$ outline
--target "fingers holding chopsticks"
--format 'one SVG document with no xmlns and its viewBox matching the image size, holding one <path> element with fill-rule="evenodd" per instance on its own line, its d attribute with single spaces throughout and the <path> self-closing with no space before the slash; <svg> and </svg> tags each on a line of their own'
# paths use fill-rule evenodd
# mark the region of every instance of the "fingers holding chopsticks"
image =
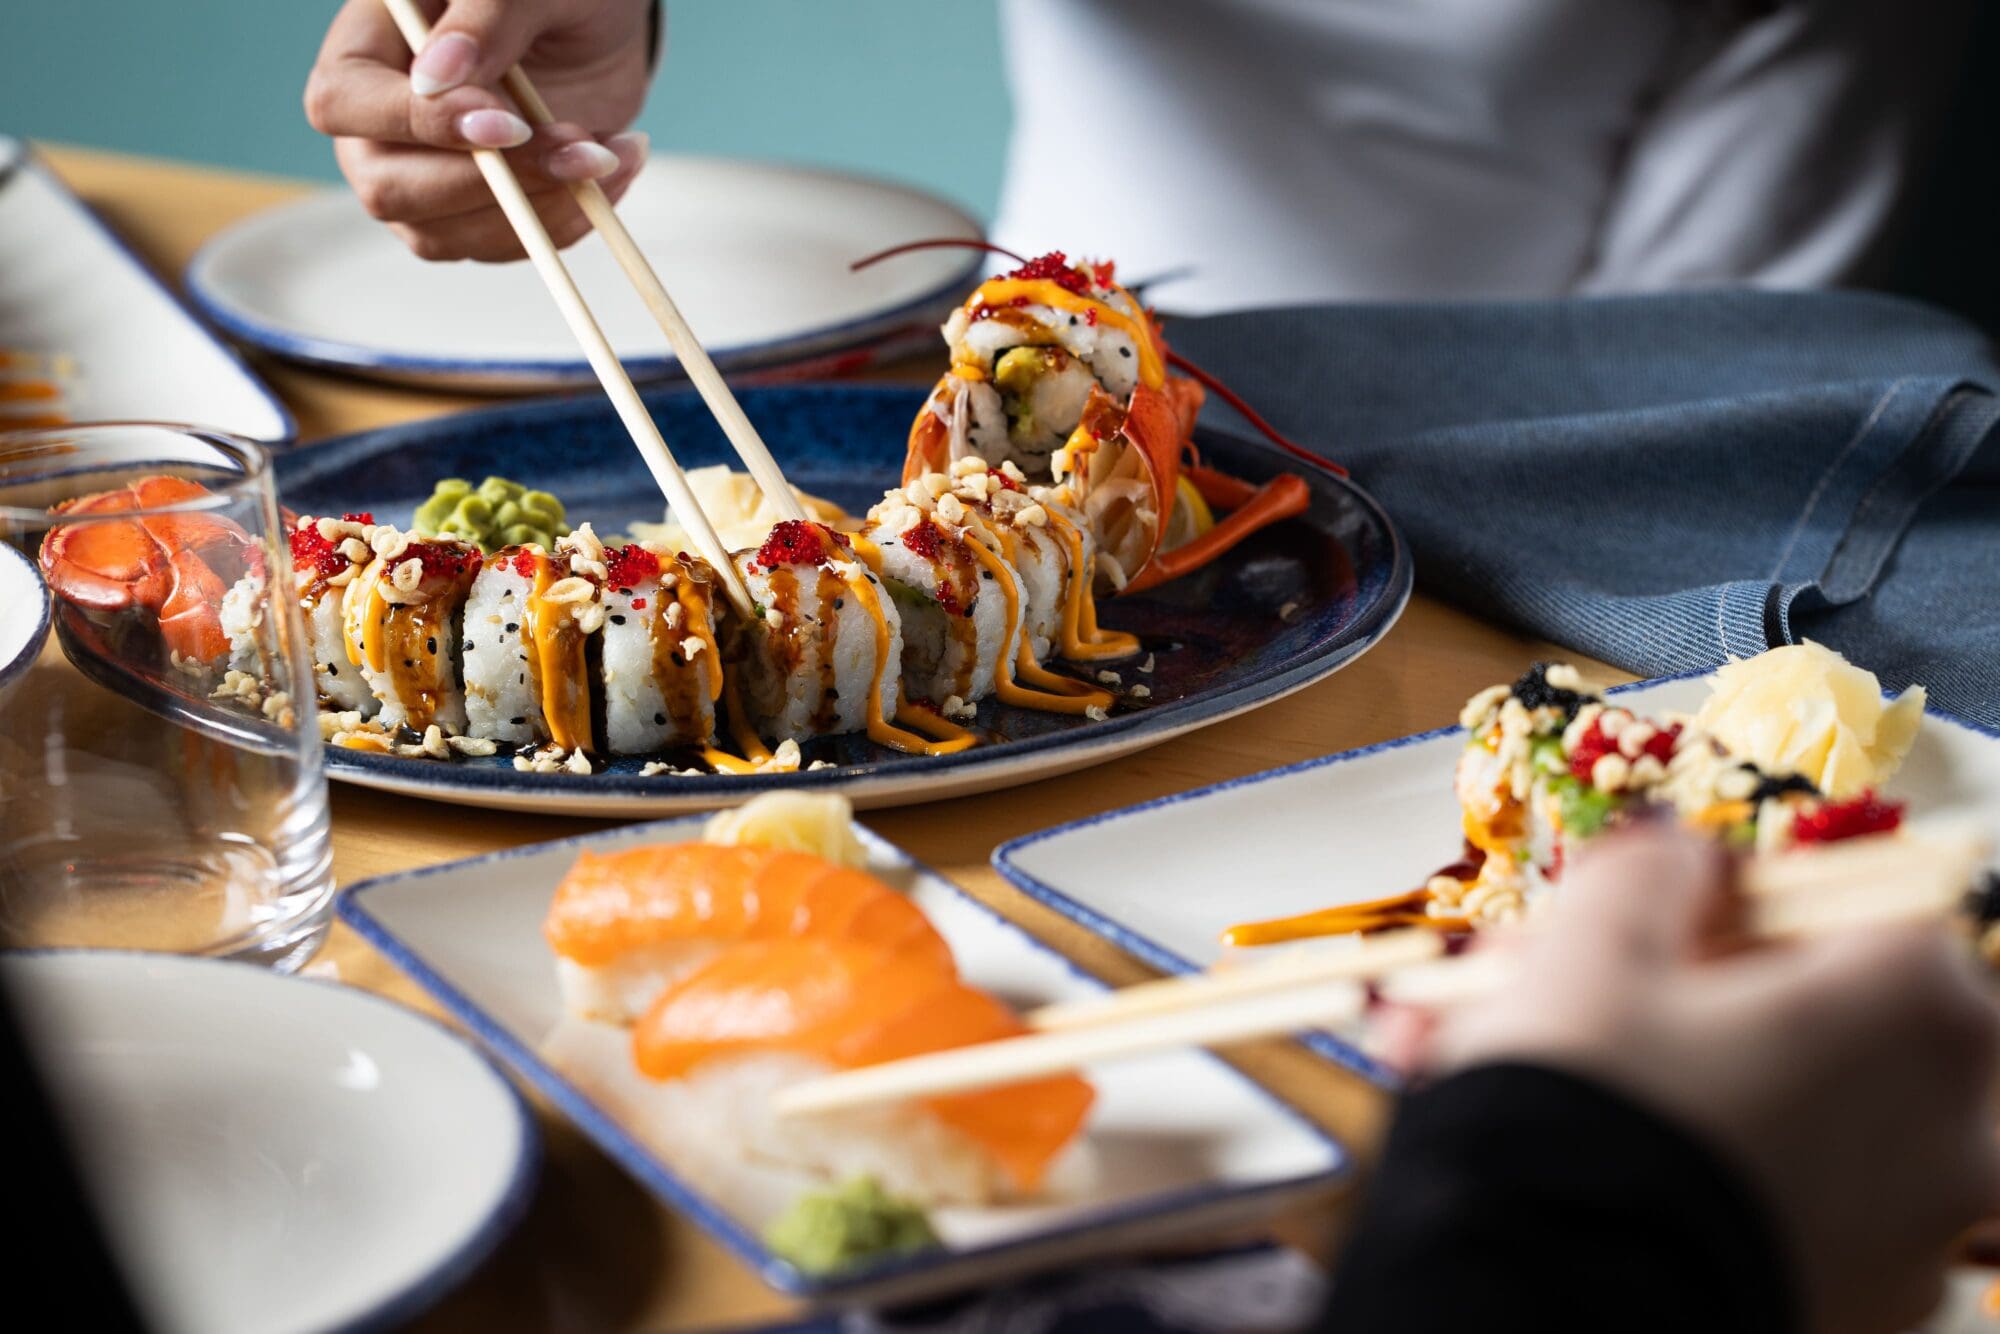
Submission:
<svg viewBox="0 0 2000 1334">
<path fill-rule="evenodd" d="M 313 125 L 336 140 L 336 158 L 366 207 L 426 259 L 519 259 L 523 249 L 494 204 L 467 149 L 503 149 L 552 237 L 565 246 L 588 232 L 589 224 L 565 187 L 594 179 L 616 200 L 645 162 L 645 136 L 623 132 L 641 106 L 650 74 L 646 54 L 647 7 L 635 0 L 461 0 L 424 6 L 438 26 L 415 61 L 379 0 L 350 0 L 334 21 L 308 82 L 304 104 Z M 534 128 L 498 85 L 517 60 L 531 68 L 557 119 Z"/>
</svg>

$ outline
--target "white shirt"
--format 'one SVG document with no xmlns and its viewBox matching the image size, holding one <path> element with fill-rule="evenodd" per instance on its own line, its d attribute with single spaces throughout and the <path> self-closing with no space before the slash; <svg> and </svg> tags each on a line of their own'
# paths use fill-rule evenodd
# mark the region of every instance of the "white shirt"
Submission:
<svg viewBox="0 0 2000 1334">
<path fill-rule="evenodd" d="M 1971 0 L 1798 0 L 1766 18 L 1721 24 L 1696 0 L 1003 0 L 1000 10 L 1014 104 L 1014 129 L 995 239 L 1019 251 L 1114 257 L 1133 280 L 1188 269 L 1149 295 L 1167 308 L 1190 312 L 1317 300 L 1508 297 L 1646 290 L 1735 282 L 1794 287 L 1865 280 L 1912 189 L 1937 112 L 1956 80 Z"/>
</svg>

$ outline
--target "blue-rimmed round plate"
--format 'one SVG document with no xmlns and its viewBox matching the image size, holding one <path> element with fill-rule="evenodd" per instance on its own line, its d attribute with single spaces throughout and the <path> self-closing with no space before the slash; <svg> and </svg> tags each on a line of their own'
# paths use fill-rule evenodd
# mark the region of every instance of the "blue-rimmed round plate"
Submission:
<svg viewBox="0 0 2000 1334">
<path fill-rule="evenodd" d="M 590 776 L 516 772 L 508 756 L 443 762 L 328 749 L 328 774 L 344 781 L 452 802 L 554 813 L 611 816 L 675 813 L 729 804 L 768 787 L 843 791 L 859 805 L 908 804 L 991 790 L 1104 762 L 1272 701 L 1335 672 L 1380 640 L 1400 614 L 1413 584 L 1409 553 L 1381 508 L 1354 482 L 1314 469 L 1308 512 L 1257 534 L 1202 571 L 1142 595 L 1102 603 L 1103 623 L 1138 635 L 1154 663 L 1149 673 L 1138 658 L 1114 664 L 1127 686 L 1143 684 L 1149 693 L 1101 723 L 983 703 L 976 726 L 1002 740 L 943 758 L 900 755 L 855 736 L 816 739 L 804 748 L 807 760 L 826 760 L 832 767 L 781 775 L 641 776 L 641 759 L 619 759 Z M 277 460 L 281 497 L 296 510 L 317 514 L 370 511 L 381 521 L 405 524 L 439 477 L 499 474 L 557 493 L 574 522 L 589 519 L 601 535 L 662 516 L 657 491 L 605 400 L 593 395 L 485 411 L 346 437 Z M 828 385 L 756 389 L 742 395 L 743 405 L 794 484 L 859 512 L 901 473 L 900 445 L 926 394 L 905 387 Z M 698 398 L 686 390 L 648 395 L 654 416 L 684 467 L 731 461 L 734 455 Z M 1256 483 L 1294 465 L 1264 445 L 1205 432 L 1199 439 L 1208 462 Z"/>
<path fill-rule="evenodd" d="M 0 542 L 0 699 L 4 696 L 36 660 L 49 633 L 51 621 L 50 601 L 44 581 L 33 559 L 16 547 Z"/>
<path fill-rule="evenodd" d="M 238 963 L 116 951 L 46 951 L 0 957 L 0 972 L 76 1152 L 84 1180 L 138 1302 L 155 1328 L 214 1332 L 383 1328 L 405 1321 L 461 1281 L 509 1231 L 528 1205 L 539 1157 L 539 1135 L 519 1093 L 482 1055 L 437 1024 L 380 997 L 338 984 L 283 976 Z"/>
<path fill-rule="evenodd" d="M 854 273 L 850 262 L 895 243 L 923 237 L 980 237 L 979 224 L 952 203 L 908 188 L 850 175 L 768 163 L 663 155 L 652 158 L 620 204 L 620 215 L 718 365 L 726 369 L 866 364 L 871 350 L 929 340 L 985 258 L 969 248 L 919 252 Z M 415 257 L 346 190 L 332 190 L 256 214 L 222 231 L 196 255 L 185 281 L 195 303 L 226 333 L 287 358 L 394 380 L 488 390 L 522 390 L 592 383 L 594 375 L 531 267 L 428 263 Z M 621 359 L 636 379 L 668 378 L 680 372 L 663 335 L 600 239 L 592 235 L 565 253 L 566 262 Z"/>
</svg>

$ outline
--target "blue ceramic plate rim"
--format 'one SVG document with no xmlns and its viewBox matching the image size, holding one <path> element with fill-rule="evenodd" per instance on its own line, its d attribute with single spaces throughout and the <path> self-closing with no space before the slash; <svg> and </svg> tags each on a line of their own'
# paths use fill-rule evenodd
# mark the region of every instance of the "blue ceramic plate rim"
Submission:
<svg viewBox="0 0 2000 1334">
<path fill-rule="evenodd" d="M 254 392 L 272 410 L 282 433 L 272 438 L 243 436 L 269 448 L 278 448 L 295 442 L 298 432 L 297 421 L 281 400 L 258 378 L 239 349 L 216 337 L 203 317 L 205 309 L 198 311 L 150 268 L 131 247 L 91 206 L 74 193 L 56 172 L 47 166 L 31 142 L 0 134 L 0 142 L 14 142 L 24 150 L 16 168 L 39 171 L 58 193 L 126 262 L 172 306 L 184 316 L 189 330 L 223 354 Z M 224 434 L 244 434 L 233 430 Z"/>
<path fill-rule="evenodd" d="M 582 356 L 558 359 L 457 358 L 385 352 L 370 345 L 305 333 L 244 314 L 209 278 L 215 252 L 229 241 L 230 228 L 205 241 L 187 265 L 182 278 L 190 299 L 206 318 L 234 337 L 291 360 L 329 368 L 483 379 L 499 384 L 516 381 L 580 384 L 594 382 L 594 371 Z M 929 307 L 937 306 L 966 286 L 986 261 L 983 253 L 969 248 L 966 261 L 947 278 L 905 302 L 851 319 L 753 343 L 708 346 L 710 357 L 724 368 L 749 369 L 860 347 L 897 331 Z M 918 197 L 954 215 L 969 237 L 985 236 L 977 218 L 946 198 L 912 186 L 861 172 L 833 172 L 787 163 L 758 163 L 792 171 L 839 177 Z M 667 355 L 625 357 L 623 364 L 635 379 L 665 379 L 681 374 L 678 357 Z"/>
<path fill-rule="evenodd" d="M 989 862 L 1003 878 L 1033 900 L 1108 941 L 1153 968 L 1167 975 L 1188 975 L 1202 971 L 1201 966 L 1161 944 L 1086 905 L 1015 864 L 1016 855 L 1035 844 L 1164 807 L 1204 800 L 1220 793 L 1362 759 L 1463 731 L 1454 724 L 1257 772 L 1084 817 L 1012 839 L 995 848 Z M 1327 1032 L 1310 1032 L 1301 1036 L 1303 1045 L 1386 1088 L 1398 1088 L 1402 1080 L 1390 1067 Z M 1618 695 L 1708 675 L 1705 669 L 1625 683 L 1603 692 Z M 1927 708 L 1926 715 L 1975 734 L 2000 739 L 2000 734 L 1937 708 Z"/>
<path fill-rule="evenodd" d="M 1406 542 L 1382 506 L 1353 479 L 1317 469 L 1316 481 L 1342 493 L 1364 512 L 1387 546 L 1389 571 L 1380 593 L 1329 639 L 1219 688 L 1089 725 L 936 757 L 886 772 L 880 764 L 850 765 L 779 775 L 644 776 L 618 772 L 550 775 L 325 749 L 327 773 L 332 777 L 379 783 L 390 779 L 404 791 L 502 791 L 518 799 L 544 796 L 569 801 L 586 796 L 612 810 L 620 800 L 749 795 L 774 787 L 795 790 L 844 787 L 877 775 L 946 775 L 987 768 L 1003 768 L 1051 751 L 1079 757 L 1125 739 L 1156 735 L 1162 740 L 1278 698 L 1334 673 L 1377 644 L 1401 616 L 1414 587 L 1414 567 Z M 314 476 L 314 462 L 340 446 L 366 442 L 390 449 L 440 432 L 476 430 L 478 423 L 505 415 L 513 420 L 558 419 L 576 411 L 583 396 L 571 395 L 506 405 L 443 419 L 431 419 L 338 438 L 286 457 L 278 468 L 280 499 L 292 475 Z M 816 393 L 917 399 L 920 389 L 903 385 L 820 385 L 808 386 Z M 649 390 L 648 401 L 663 395 L 692 396 L 692 389 Z M 1232 435 L 1231 442 L 1260 452 L 1270 447 Z M 761 395 L 785 395 L 792 386 L 749 391 Z M 1203 428 L 1202 436 L 1223 436 Z"/>
<path fill-rule="evenodd" d="M 539 1176 L 543 1147 L 540 1129 L 524 1096 L 488 1053 L 433 1018 L 378 993 L 335 980 L 294 974 L 281 975 L 250 967 L 275 981 L 319 986 L 382 1008 L 413 1021 L 471 1054 L 479 1067 L 505 1095 L 506 1104 L 512 1111 L 518 1146 L 506 1185 L 492 1207 L 464 1237 L 424 1273 L 334 1328 L 328 1334 L 353 1334 L 395 1327 L 428 1309 L 467 1279 L 517 1226 L 528 1210 Z M 123 958 L 152 963 L 170 959 L 185 964 L 241 969 L 244 964 L 223 960 L 117 948 L 48 947 L 0 950 L 0 958 L 74 957 Z"/>
<path fill-rule="evenodd" d="M 453 1017 L 545 1098 L 655 1197 L 671 1205 L 752 1268 L 767 1285 L 790 1296 L 820 1300 L 909 1275 L 981 1261 L 1110 1228 L 1224 1202 L 1249 1201 L 1337 1184 L 1350 1174 L 1353 1160 L 1345 1144 L 1313 1123 L 1292 1104 L 1211 1054 L 1206 1056 L 1332 1151 L 1333 1165 L 1322 1171 L 1253 1186 L 1208 1186 L 1168 1192 L 1135 1204 L 1092 1212 L 1076 1222 L 991 1245 L 921 1252 L 844 1272 L 837 1278 L 817 1278 L 785 1261 L 631 1135 L 618 1120 L 516 1038 L 485 1009 L 450 982 L 363 905 L 362 898 L 376 888 L 567 847 L 582 847 L 605 837 L 650 834 L 681 837 L 697 834 L 706 817 L 692 814 L 507 848 L 496 852 L 369 878 L 349 887 L 337 900 L 337 915 L 429 993 Z M 853 830 L 870 851 L 884 852 L 917 875 L 935 879 L 992 924 L 1095 988 L 1111 987 L 920 860 L 862 825 Z"/>
<path fill-rule="evenodd" d="M 27 583 L 24 587 L 40 594 L 35 625 L 23 642 L 20 651 L 0 666 L 0 689 L 4 687 L 26 671 L 37 659 L 52 626 L 51 600 L 37 564 L 24 553 L 10 544 L 0 543 L 0 559 L 15 563 L 26 572 Z"/>
</svg>

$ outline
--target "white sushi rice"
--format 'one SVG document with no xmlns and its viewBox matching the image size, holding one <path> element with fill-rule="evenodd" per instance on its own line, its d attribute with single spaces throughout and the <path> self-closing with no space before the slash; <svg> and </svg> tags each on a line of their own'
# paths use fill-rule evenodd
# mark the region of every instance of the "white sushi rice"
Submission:
<svg viewBox="0 0 2000 1334">
<path fill-rule="evenodd" d="M 677 1150 L 692 1161 L 750 1160 L 795 1169 L 831 1184 L 864 1175 L 875 1177 L 888 1192 L 926 1206 L 990 1204 L 1010 1194 L 1008 1175 L 985 1149 L 913 1102 L 787 1119 L 773 1113 L 773 1096 L 782 1088 L 833 1072 L 825 1062 L 791 1054 L 759 1054 L 707 1063 L 685 1078 L 663 1083 L 651 1108 L 657 1126 L 671 1127 Z"/>
<path fill-rule="evenodd" d="M 941 705 L 954 696 L 969 703 L 992 695 L 996 688 L 996 665 L 1009 653 L 1022 624 L 1021 607 L 1010 621 L 1006 597 L 970 557 L 947 549 L 937 562 L 909 550 L 902 540 L 904 533 L 925 516 L 913 506 L 898 506 L 893 500 L 878 507 L 864 533 L 882 552 L 882 571 L 902 611 L 904 684 L 909 696 Z M 957 615 L 948 614 L 937 598 L 941 580 L 962 561 L 972 570 L 974 594 Z M 934 518 L 949 536 L 974 539 Z"/>
<path fill-rule="evenodd" d="M 663 943 L 633 950 L 609 964 L 591 967 L 560 956 L 556 958 L 557 981 L 567 1010 L 581 1018 L 627 1025 L 644 1013 L 667 986 L 687 975 L 716 954 L 718 946 L 712 941 L 693 940 Z"/>
<path fill-rule="evenodd" d="M 261 574 L 248 573 L 236 581 L 225 593 L 218 614 L 221 627 L 229 642 L 228 670 L 247 673 L 267 682 L 274 679 L 273 664 L 277 648 L 271 638 L 272 625 L 265 616 L 266 580 Z"/>
<path fill-rule="evenodd" d="M 467 725 L 472 735 L 504 743 L 524 744 L 548 737 L 536 674 L 530 659 L 525 627 L 527 600 L 535 582 L 513 566 L 521 548 L 507 548 L 484 563 L 467 596 L 463 621 L 463 655 Z"/>
<path fill-rule="evenodd" d="M 360 669 L 350 660 L 345 636 L 341 589 L 327 587 L 304 610 L 319 697 L 332 712 L 357 712 L 362 719 L 372 718 L 380 708 Z"/>
<path fill-rule="evenodd" d="M 866 729 L 870 687 L 879 687 L 881 717 L 892 718 L 896 710 L 896 687 L 904 654 L 903 619 L 892 593 L 858 562 L 838 561 L 831 568 L 834 577 L 823 581 L 821 565 L 792 565 L 773 572 L 754 563 L 754 552 L 743 552 L 735 559 L 753 601 L 766 609 L 766 619 L 753 625 L 738 623 L 733 637 L 743 702 L 765 740 L 774 743 Z M 848 579 L 865 579 L 873 588 L 888 630 L 889 668 L 878 673 L 876 625 L 848 584 Z M 780 597 L 773 578 L 795 580 L 797 590 Z"/>
<path fill-rule="evenodd" d="M 606 741 L 615 754 L 645 754 L 678 745 L 705 746 L 715 734 L 714 675 L 720 668 L 699 640 L 682 633 L 689 613 L 674 589 L 664 588 L 660 576 L 649 575 L 626 587 L 606 588 L 603 599 L 607 614 L 601 634 L 601 670 L 604 689 Z M 661 681 L 661 644 L 667 646 L 665 671 L 676 673 L 675 681 Z M 678 581 L 670 561 L 667 574 Z"/>
</svg>

